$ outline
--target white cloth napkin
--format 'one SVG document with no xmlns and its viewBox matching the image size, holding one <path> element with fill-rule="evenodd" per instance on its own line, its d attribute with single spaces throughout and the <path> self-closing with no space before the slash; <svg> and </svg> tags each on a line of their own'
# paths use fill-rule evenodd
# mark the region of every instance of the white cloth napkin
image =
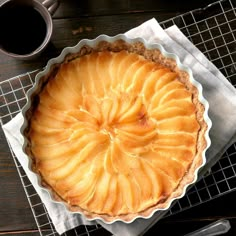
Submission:
<svg viewBox="0 0 236 236">
<path fill-rule="evenodd" d="M 208 101 L 210 105 L 209 115 L 212 121 L 213 125 L 210 133 L 212 144 L 207 152 L 208 166 L 215 162 L 232 143 L 236 141 L 236 90 L 212 63 L 186 38 L 176 26 L 173 26 L 164 31 L 155 19 L 152 19 L 127 32 L 126 35 L 131 38 L 139 37 L 143 37 L 149 42 L 162 44 L 167 51 L 175 53 L 179 56 L 181 62 L 191 68 L 195 79 L 199 81 L 203 86 L 204 96 Z M 73 215 L 66 211 L 64 207 L 60 204 L 53 203 L 47 193 L 38 187 L 37 181 L 35 177 L 28 169 L 28 159 L 21 150 L 23 139 L 19 130 L 23 121 L 22 115 L 18 114 L 15 118 L 3 126 L 4 132 L 15 154 L 46 207 L 57 232 L 61 234 L 81 224 L 90 225 L 95 223 L 99 223 L 105 228 L 117 236 L 133 236 L 142 235 L 155 223 L 162 217 L 165 212 L 160 212 L 155 214 L 149 220 L 141 219 L 136 219 L 133 223 L 129 224 L 118 222 L 111 224 L 106 224 L 100 221 L 93 222 L 86 220 L 83 216 L 77 215 Z"/>
</svg>

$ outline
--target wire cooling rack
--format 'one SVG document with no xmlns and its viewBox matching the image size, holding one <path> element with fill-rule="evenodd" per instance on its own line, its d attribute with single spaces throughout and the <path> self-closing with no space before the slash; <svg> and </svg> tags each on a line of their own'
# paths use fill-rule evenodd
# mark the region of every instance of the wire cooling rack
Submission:
<svg viewBox="0 0 236 236">
<path fill-rule="evenodd" d="M 210 5 L 203 9 L 198 9 L 170 19 L 161 23 L 162 27 L 166 28 L 174 24 L 178 26 L 181 30 L 220 70 L 232 84 L 236 87 L 236 2 L 229 0 L 223 0 Z M 210 172 L 194 185 L 188 192 L 185 197 L 179 200 L 170 210 L 166 215 L 176 214 L 192 207 L 206 202 L 222 195 L 236 190 L 236 143 L 233 143 L 227 150 L 219 161 L 212 167 Z M 32 86 L 35 76 L 39 70 L 21 75 L 0 83 L 0 116 L 1 125 L 5 124 L 20 112 L 26 101 L 26 93 Z M 33 214 L 41 236 L 58 235 L 55 230 L 50 218 L 44 205 L 41 201 L 27 177 L 22 167 L 17 160 L 10 146 L 9 146 L 13 158 Z M 99 224 L 92 226 L 80 226 L 63 234 L 64 236 L 101 235 L 109 235 Z"/>
</svg>

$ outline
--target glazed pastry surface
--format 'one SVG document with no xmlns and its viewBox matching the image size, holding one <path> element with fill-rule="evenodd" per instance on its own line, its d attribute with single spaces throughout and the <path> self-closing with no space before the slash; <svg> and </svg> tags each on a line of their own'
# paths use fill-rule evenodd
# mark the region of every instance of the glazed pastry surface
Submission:
<svg viewBox="0 0 236 236">
<path fill-rule="evenodd" d="M 45 181 L 60 197 L 71 205 L 78 206 L 85 211 L 114 216 L 140 212 L 168 198 L 170 194 L 174 192 L 189 169 L 197 150 L 198 135 L 200 127 L 196 113 L 196 106 L 193 101 L 193 94 L 185 84 L 180 81 L 177 73 L 160 64 L 155 63 L 137 54 L 124 51 L 116 52 L 105 51 L 101 52 L 95 52 L 70 61 L 61 65 L 55 77 L 50 79 L 39 95 L 39 103 L 35 109 L 30 122 L 29 136 L 36 167 Z"/>
</svg>

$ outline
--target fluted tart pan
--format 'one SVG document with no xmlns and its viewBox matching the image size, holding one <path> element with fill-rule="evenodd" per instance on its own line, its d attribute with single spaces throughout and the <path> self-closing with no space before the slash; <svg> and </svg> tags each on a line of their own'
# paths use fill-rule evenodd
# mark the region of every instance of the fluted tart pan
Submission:
<svg viewBox="0 0 236 236">
<path fill-rule="evenodd" d="M 194 79 L 191 70 L 182 64 L 177 55 L 169 53 L 159 44 L 151 44 L 140 38 L 130 39 L 123 35 L 112 37 L 102 35 L 93 40 L 82 40 L 74 47 L 65 48 L 57 58 L 49 60 L 45 69 L 36 76 L 36 81 L 32 89 L 27 93 L 27 104 L 23 109 L 24 123 L 21 129 L 24 140 L 23 150 L 29 158 L 29 169 L 37 176 L 39 186 L 49 193 L 52 201 L 63 204 L 68 211 L 85 215 L 89 220 L 100 219 L 107 223 L 118 221 L 129 223 L 138 218 L 150 218 L 155 212 L 168 209 L 173 201 L 184 196 L 187 188 L 197 180 L 199 170 L 206 162 L 205 152 L 210 145 L 209 133 L 211 122 L 208 116 L 208 103 L 203 96 L 201 84 Z"/>
</svg>

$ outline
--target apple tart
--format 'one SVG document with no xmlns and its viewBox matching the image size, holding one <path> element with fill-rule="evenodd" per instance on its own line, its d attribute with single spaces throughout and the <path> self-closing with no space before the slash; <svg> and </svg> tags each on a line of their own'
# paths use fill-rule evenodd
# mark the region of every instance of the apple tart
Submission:
<svg viewBox="0 0 236 236">
<path fill-rule="evenodd" d="M 185 193 L 186 187 L 196 179 L 196 170 L 206 162 L 203 157 L 207 144 L 205 136 L 208 126 L 204 118 L 205 107 L 199 100 L 199 92 L 196 86 L 189 79 L 190 75 L 185 71 L 179 69 L 175 60 L 164 56 L 159 49 L 147 49 L 142 42 L 128 43 L 122 40 L 111 42 L 103 41 L 93 47 L 86 45 L 82 46 L 78 52 L 68 54 L 63 61 L 52 66 L 48 72 L 42 77 L 37 88 L 31 96 L 31 104 L 26 113 L 28 122 L 23 134 L 27 137 L 26 153 L 33 159 L 33 168 L 40 176 L 45 186 L 53 192 L 56 199 L 64 202 L 71 210 L 85 214 L 89 218 L 99 217 L 107 222 L 111 222 L 118 219 L 128 222 L 139 216 L 148 217 L 157 209 L 166 209 L 172 201 Z"/>
</svg>

